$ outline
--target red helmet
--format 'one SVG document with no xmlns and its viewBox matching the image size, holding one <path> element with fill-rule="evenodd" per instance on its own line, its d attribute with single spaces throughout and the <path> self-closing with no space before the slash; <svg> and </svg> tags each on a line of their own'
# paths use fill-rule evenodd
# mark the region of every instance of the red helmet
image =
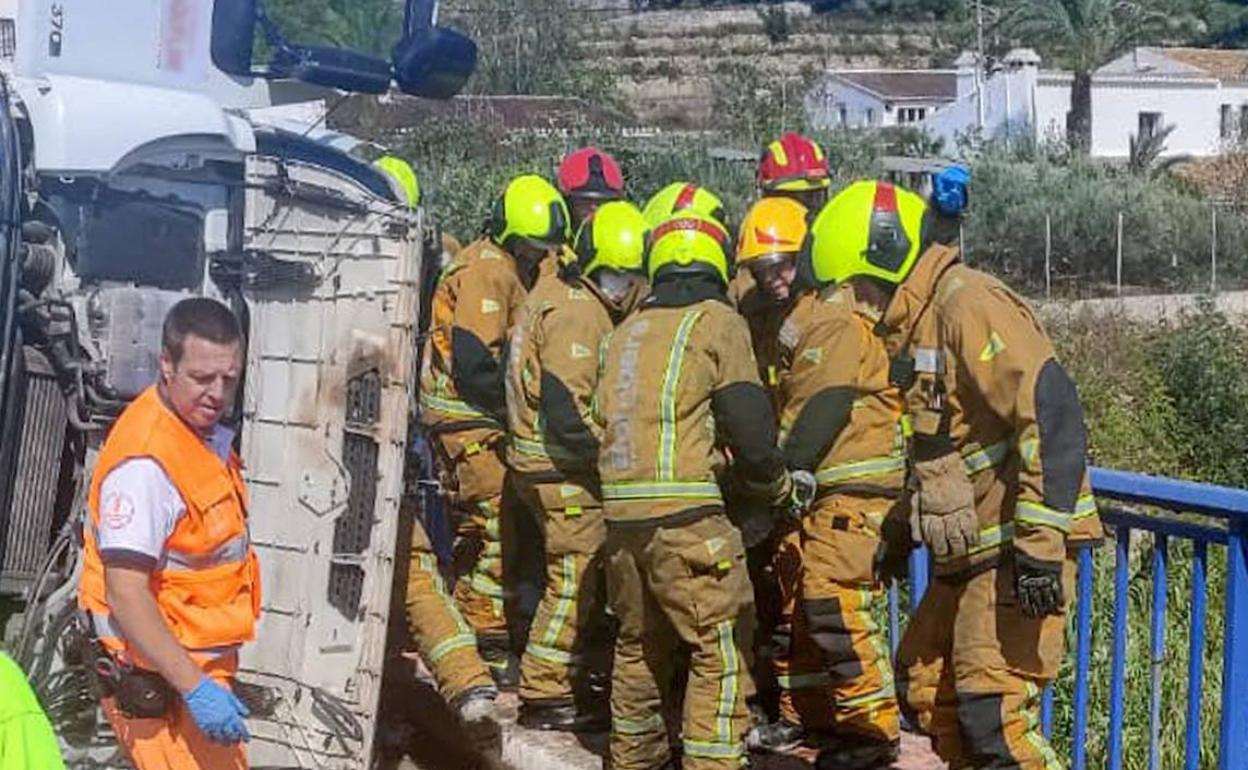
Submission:
<svg viewBox="0 0 1248 770">
<path fill-rule="evenodd" d="M 801 134 L 789 132 L 770 144 L 764 151 L 760 160 L 757 173 L 757 184 L 762 191 L 799 191 L 824 189 L 830 186 L 828 162 L 819 145 Z"/>
<path fill-rule="evenodd" d="M 595 147 L 590 146 L 565 155 L 560 165 L 557 174 L 558 187 L 565 196 L 572 196 L 597 199 L 624 199 L 624 181 L 619 165 L 610 155 Z"/>
</svg>

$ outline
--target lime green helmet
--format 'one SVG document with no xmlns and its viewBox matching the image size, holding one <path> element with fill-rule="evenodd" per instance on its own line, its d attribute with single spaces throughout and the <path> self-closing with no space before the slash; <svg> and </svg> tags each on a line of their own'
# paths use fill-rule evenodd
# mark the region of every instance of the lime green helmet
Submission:
<svg viewBox="0 0 1248 770">
<path fill-rule="evenodd" d="M 728 230 L 716 219 L 693 209 L 685 209 L 670 216 L 651 231 L 647 262 L 647 274 L 653 284 L 660 273 L 701 273 L 713 275 L 726 287 L 733 269 L 731 240 Z"/>
<path fill-rule="evenodd" d="M 651 197 L 644 207 L 643 214 L 652 227 L 656 227 L 678 211 L 691 209 L 726 225 L 726 214 L 721 199 L 708 189 L 697 184 L 684 182 L 674 182 L 665 187 Z"/>
<path fill-rule="evenodd" d="M 629 201 L 611 201 L 600 206 L 582 225 L 576 239 L 575 246 L 580 274 L 589 277 L 599 269 L 608 268 L 622 272 L 645 273 L 645 259 L 646 241 L 650 227 L 640 210 Z"/>
<path fill-rule="evenodd" d="M 840 283 L 857 276 L 873 277 L 894 285 L 901 283 L 911 272 L 923 248 L 927 203 L 917 194 L 885 182 L 859 181 L 850 185 L 833 197 L 816 216 L 810 230 L 811 241 L 803 259 L 802 270 L 819 286 Z"/>
<path fill-rule="evenodd" d="M 420 205 L 421 195 L 421 190 L 418 177 L 412 166 L 404 160 L 395 156 L 386 155 L 376 160 L 373 165 L 385 174 L 395 183 L 403 193 L 404 203 L 409 207 L 415 209 Z"/>
<path fill-rule="evenodd" d="M 489 226 L 489 235 L 506 249 L 518 242 L 526 242 L 533 246 L 549 250 L 556 250 L 570 241 L 570 217 L 566 203 L 557 189 L 542 177 L 535 175 L 523 175 L 513 179 L 495 202 Z"/>
</svg>

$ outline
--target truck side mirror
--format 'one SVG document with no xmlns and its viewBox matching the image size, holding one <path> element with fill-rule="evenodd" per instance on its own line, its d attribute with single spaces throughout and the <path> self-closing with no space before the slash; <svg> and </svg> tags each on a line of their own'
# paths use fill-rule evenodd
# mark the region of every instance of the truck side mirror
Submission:
<svg viewBox="0 0 1248 770">
<path fill-rule="evenodd" d="M 269 67 L 270 76 L 291 78 L 306 83 L 356 93 L 381 94 L 389 90 L 391 83 L 391 65 L 383 60 L 347 49 L 314 45 L 298 45 L 277 51 Z"/>
<path fill-rule="evenodd" d="M 210 51 L 213 64 L 223 72 L 238 77 L 253 77 L 253 54 L 255 43 L 255 31 L 257 15 L 256 0 L 214 0 Z"/>
<path fill-rule="evenodd" d="M 413 32 L 409 31 L 392 51 L 392 62 L 395 82 L 404 93 L 425 98 L 447 99 L 457 94 L 474 71 L 477 59 L 477 46 L 471 39 L 456 31 L 440 27 L 430 27 Z"/>
</svg>

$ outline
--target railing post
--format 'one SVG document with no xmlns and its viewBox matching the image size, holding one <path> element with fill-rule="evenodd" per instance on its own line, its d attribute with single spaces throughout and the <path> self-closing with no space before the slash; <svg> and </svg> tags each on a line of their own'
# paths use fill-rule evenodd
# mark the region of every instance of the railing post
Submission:
<svg viewBox="0 0 1248 770">
<path fill-rule="evenodd" d="M 930 558 L 929 553 L 925 547 L 920 547 L 912 551 L 909 558 L 910 610 L 912 615 L 917 609 L 927 589 L 929 581 Z"/>
<path fill-rule="evenodd" d="M 1229 527 L 1227 547 L 1227 580 L 1224 632 L 1225 636 L 1220 737 L 1219 770 L 1240 770 L 1248 766 L 1248 521 L 1232 519 Z"/>
</svg>

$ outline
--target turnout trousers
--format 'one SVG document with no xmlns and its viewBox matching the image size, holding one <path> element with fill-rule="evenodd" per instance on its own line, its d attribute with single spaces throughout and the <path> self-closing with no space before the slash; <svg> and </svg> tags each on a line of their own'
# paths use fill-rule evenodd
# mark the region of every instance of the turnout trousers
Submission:
<svg viewBox="0 0 1248 770">
<path fill-rule="evenodd" d="M 471 688 L 492 685 L 492 680 L 478 652 L 476 635 L 449 596 L 432 546 L 422 525 L 417 521 L 413 528 L 405 603 L 409 632 L 422 658 L 432 673 L 443 696 L 448 700 L 453 700 Z"/>
<path fill-rule="evenodd" d="M 819 499 L 803 521 L 801 586 L 803 614 L 808 632 L 822 654 L 832 702 L 831 719 L 833 731 L 870 741 L 889 742 L 900 736 L 899 714 L 889 646 L 883 625 L 876 618 L 876 611 L 886 599 L 883 586 L 875 579 L 874 568 L 882 521 L 895 502 L 888 498 L 833 493 Z"/>
<path fill-rule="evenodd" d="M 525 507 L 537 516 L 545 544 L 546 585 L 530 629 L 521 664 L 520 697 L 527 701 L 572 699 L 588 671 L 584 643 L 591 630 L 605 622 L 601 596 L 603 573 L 601 553 L 606 534 L 600 499 L 584 486 L 571 481 L 537 482 L 517 473 L 516 487 Z"/>
<path fill-rule="evenodd" d="M 180 698 L 173 697 L 169 713 L 159 718 L 131 718 L 122 712 L 113 697 L 106 697 L 101 702 L 102 710 L 114 730 L 117 740 L 137 770 L 245 770 L 249 767 L 244 743 L 226 746 L 214 742 L 200 730 Z M 238 664 L 237 653 L 230 654 L 202 663 L 203 672 L 228 689 Z"/>
<path fill-rule="evenodd" d="M 789 723 L 802 725 L 808 730 L 821 731 L 831 729 L 834 698 L 822 653 L 811 634 L 806 615 L 801 609 L 804 574 L 804 547 L 802 529 L 795 523 L 780 525 L 773 542 L 769 563 L 765 568 L 768 582 L 774 584 L 774 595 L 765 598 L 756 596 L 761 621 L 769 626 L 759 631 L 770 636 L 772 670 L 779 692 L 778 707 L 779 717 Z M 763 619 L 764 608 L 773 602 L 775 615 Z"/>
<path fill-rule="evenodd" d="M 652 770 L 669 759 L 670 749 L 664 717 L 665 705 L 672 703 L 670 685 L 677 641 L 692 649 L 680 728 L 684 770 L 727 770 L 744 764 L 744 735 L 749 726 L 745 700 L 750 676 L 741 653 L 738 624 L 739 612 L 753 601 L 741 535 L 723 514 L 716 514 L 683 525 L 663 526 L 642 522 L 607 525 L 606 559 L 609 601 L 619 621 L 611 699 L 610 757 L 612 770 Z"/>
<path fill-rule="evenodd" d="M 1041 770 L 1060 770 L 1063 766 L 1040 730 L 1040 703 L 1042 691 L 1057 674 L 1064 649 L 1065 613 L 1038 619 L 1025 616 L 1015 603 L 1015 571 L 1009 561 L 962 581 L 934 579 L 909 625 L 898 650 L 898 692 L 907 718 L 932 737 L 935 749 L 950 768 Z M 1065 597 L 1072 596 L 1076 559 L 1068 555 L 1062 572 Z"/>
<path fill-rule="evenodd" d="M 493 428 L 474 428 L 440 433 L 434 437 L 443 467 L 445 480 L 452 491 L 448 501 L 457 523 L 454 561 L 456 580 L 453 596 L 462 614 L 483 642 L 505 640 L 508 633 L 504 610 L 502 494 L 506 476 L 506 468 L 500 455 L 503 433 Z"/>
</svg>

